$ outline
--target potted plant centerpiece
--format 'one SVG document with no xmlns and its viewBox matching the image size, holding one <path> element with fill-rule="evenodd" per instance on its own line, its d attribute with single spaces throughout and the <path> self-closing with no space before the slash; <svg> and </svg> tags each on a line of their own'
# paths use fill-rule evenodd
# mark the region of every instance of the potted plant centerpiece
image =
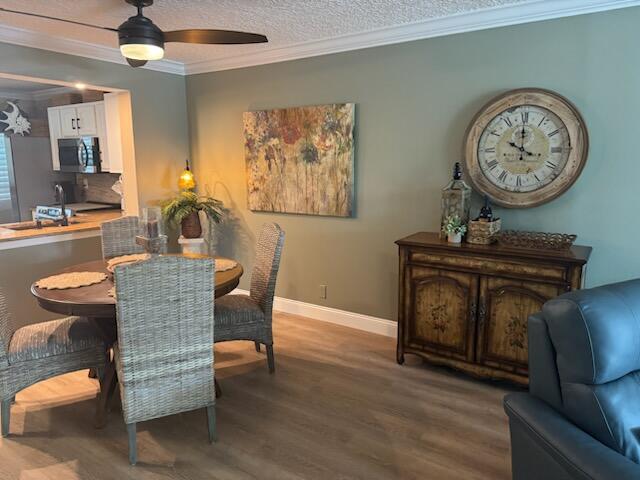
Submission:
<svg viewBox="0 0 640 480">
<path fill-rule="evenodd" d="M 174 225 L 181 224 L 181 230 L 183 237 L 191 239 L 200 237 L 202 233 L 202 228 L 199 216 L 200 211 L 204 212 L 210 221 L 220 223 L 224 213 L 222 202 L 214 198 L 205 196 L 199 196 L 191 190 L 183 190 L 174 198 L 165 202 L 162 206 L 162 213 L 167 222 Z"/>
<path fill-rule="evenodd" d="M 448 242 L 453 243 L 461 243 L 462 237 L 467 231 L 467 227 L 462 221 L 458 215 L 451 216 L 447 216 L 445 220 L 443 228 L 443 232 L 447 235 Z"/>
</svg>

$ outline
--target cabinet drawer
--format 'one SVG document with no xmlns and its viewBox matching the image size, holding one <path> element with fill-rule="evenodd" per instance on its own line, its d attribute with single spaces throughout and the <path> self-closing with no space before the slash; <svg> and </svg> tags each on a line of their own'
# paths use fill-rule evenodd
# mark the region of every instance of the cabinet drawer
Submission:
<svg viewBox="0 0 640 480">
<path fill-rule="evenodd" d="M 452 269 L 469 270 L 487 274 L 495 274 L 514 275 L 531 278 L 565 281 L 566 269 L 561 265 L 552 265 L 544 263 L 524 262 L 513 261 L 477 256 L 462 256 L 413 250 L 409 252 L 409 262 L 413 264 L 422 264 L 432 266 L 446 267 Z"/>
</svg>

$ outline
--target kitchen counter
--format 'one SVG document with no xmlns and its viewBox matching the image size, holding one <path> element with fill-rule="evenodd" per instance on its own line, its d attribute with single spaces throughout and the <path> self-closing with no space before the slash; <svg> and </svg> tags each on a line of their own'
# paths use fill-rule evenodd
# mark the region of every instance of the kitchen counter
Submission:
<svg viewBox="0 0 640 480">
<path fill-rule="evenodd" d="M 118 209 L 112 209 L 108 210 L 102 210 L 79 213 L 74 216 L 69 218 L 69 226 L 49 226 L 41 228 L 30 228 L 17 230 L 13 230 L 6 227 L 15 226 L 23 227 L 33 223 L 34 222 L 22 222 L 15 224 L 8 224 L 0 225 L 0 243 L 19 240 L 37 239 L 43 237 L 51 237 L 80 232 L 84 232 L 99 231 L 100 225 L 103 222 L 121 217 L 124 213 Z"/>
</svg>

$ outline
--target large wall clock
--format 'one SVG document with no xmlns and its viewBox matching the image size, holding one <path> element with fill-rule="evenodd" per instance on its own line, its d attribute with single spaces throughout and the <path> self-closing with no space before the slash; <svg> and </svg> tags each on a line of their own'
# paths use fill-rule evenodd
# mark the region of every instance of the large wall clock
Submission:
<svg viewBox="0 0 640 480">
<path fill-rule="evenodd" d="M 579 112 L 568 100 L 556 93 L 540 89 L 528 88 L 510 91 L 493 99 L 480 110 L 471 123 L 466 135 L 465 148 L 465 167 L 467 178 L 476 190 L 490 198 L 496 204 L 513 208 L 524 208 L 536 206 L 552 200 L 564 192 L 576 181 L 586 162 L 588 151 L 588 133 L 584 122 Z"/>
</svg>

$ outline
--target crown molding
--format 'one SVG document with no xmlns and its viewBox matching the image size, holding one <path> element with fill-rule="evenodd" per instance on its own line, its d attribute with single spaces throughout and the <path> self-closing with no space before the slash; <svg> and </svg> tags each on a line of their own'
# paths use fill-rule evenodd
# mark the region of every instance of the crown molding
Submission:
<svg viewBox="0 0 640 480">
<path fill-rule="evenodd" d="M 338 37 L 271 49 L 267 48 L 257 52 L 214 59 L 207 61 L 189 63 L 185 65 L 187 75 L 227 70 L 280 62 L 405 42 L 519 24 L 626 8 L 640 5 L 640 0 L 533 0 L 525 3 L 497 7 L 470 12 L 366 32 L 346 35 Z"/>
<path fill-rule="evenodd" d="M 640 0 L 532 0 L 527 2 L 475 11 L 408 24 L 326 39 L 273 48 L 264 48 L 257 52 L 217 58 L 210 60 L 185 64 L 170 60 L 153 61 L 141 68 L 180 75 L 186 75 L 229 70 L 375 47 L 506 26 L 632 7 L 640 5 Z M 14 44 L 127 65 L 118 49 L 84 42 L 56 37 L 23 29 L 0 25 L 0 42 Z"/>
<path fill-rule="evenodd" d="M 118 49 L 74 40 L 57 37 L 29 30 L 0 25 L 0 42 L 24 46 L 105 61 L 123 65 L 127 64 Z M 140 68 L 181 75 L 185 74 L 184 63 L 164 59 L 151 62 Z"/>
</svg>

